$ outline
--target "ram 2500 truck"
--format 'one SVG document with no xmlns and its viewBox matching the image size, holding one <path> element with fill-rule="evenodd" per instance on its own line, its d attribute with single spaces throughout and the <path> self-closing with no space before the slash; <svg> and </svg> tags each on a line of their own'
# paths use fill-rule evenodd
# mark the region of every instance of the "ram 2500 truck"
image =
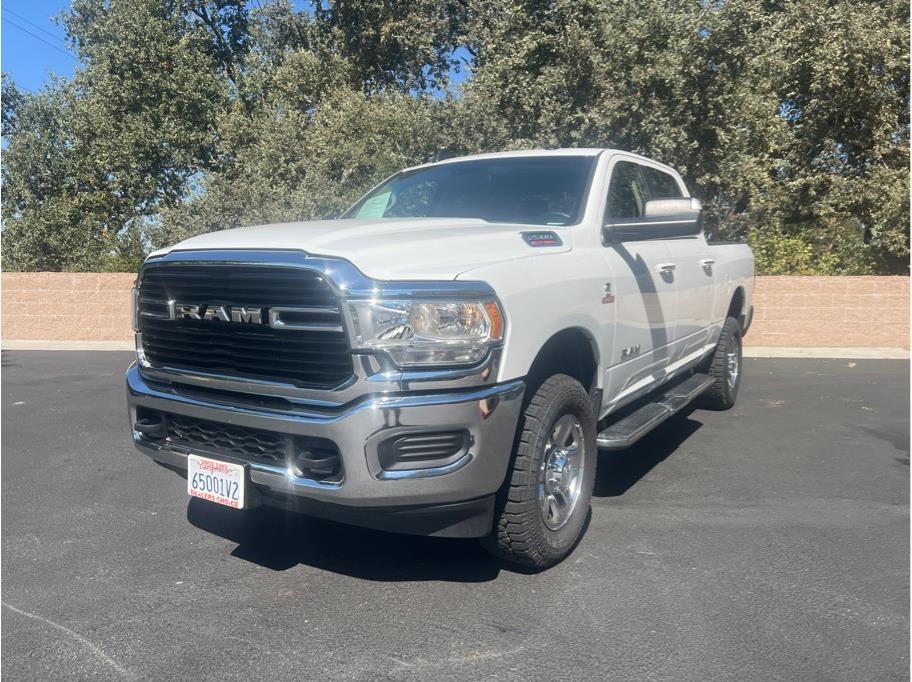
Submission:
<svg viewBox="0 0 912 682">
<path fill-rule="evenodd" d="M 572 551 L 586 524 L 599 449 L 625 448 L 696 399 L 707 408 L 726 409 L 734 404 L 742 377 L 741 339 L 752 318 L 753 258 L 747 245 L 708 243 L 701 226 L 701 208 L 674 169 L 640 156 L 610 149 L 570 149 L 487 154 L 446 160 L 400 171 L 372 190 L 339 219 L 248 227 L 204 234 L 148 256 L 134 290 L 137 361 L 127 372 L 127 394 L 134 445 L 154 460 L 186 476 L 189 495 L 244 510 L 267 504 L 379 529 L 451 537 L 478 537 L 500 557 L 534 567 L 551 566 Z"/>
</svg>

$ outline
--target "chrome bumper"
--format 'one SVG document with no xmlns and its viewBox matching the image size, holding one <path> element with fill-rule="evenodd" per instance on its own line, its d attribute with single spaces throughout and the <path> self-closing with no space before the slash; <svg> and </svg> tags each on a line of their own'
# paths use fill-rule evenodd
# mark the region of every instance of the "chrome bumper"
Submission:
<svg viewBox="0 0 912 682">
<path fill-rule="evenodd" d="M 492 495 L 504 481 L 524 391 L 523 381 L 456 390 L 369 395 L 342 408 L 329 409 L 299 405 L 292 411 L 281 411 L 224 402 L 193 395 L 171 384 L 148 381 L 135 364 L 126 371 L 127 395 L 131 424 L 135 423 L 138 406 L 213 421 L 288 434 L 327 438 L 338 445 L 343 464 L 343 480 L 335 484 L 300 478 L 280 467 L 257 462 L 247 462 L 253 487 L 272 494 L 296 497 L 350 507 L 373 508 L 449 504 Z M 429 427 L 436 429 L 467 429 L 471 435 L 469 452 L 459 461 L 439 469 L 385 472 L 380 467 L 377 447 L 383 440 L 402 431 Z M 146 440 L 135 430 L 132 437 L 137 448 L 161 464 L 180 469 L 187 468 L 187 450 Z M 226 455 L 227 461 L 239 461 Z"/>
</svg>

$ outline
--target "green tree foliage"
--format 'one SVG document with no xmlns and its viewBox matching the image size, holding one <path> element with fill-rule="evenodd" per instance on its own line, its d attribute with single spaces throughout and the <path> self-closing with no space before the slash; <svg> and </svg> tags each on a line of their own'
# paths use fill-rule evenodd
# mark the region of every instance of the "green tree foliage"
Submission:
<svg viewBox="0 0 912 682">
<path fill-rule="evenodd" d="M 370 92 L 390 87 L 425 90 L 445 83 L 454 61 L 453 52 L 464 37 L 469 2 L 460 0 L 337 0 L 329 4 L 317 3 L 315 7 L 317 23 L 329 43 L 354 66 L 352 86 Z"/>
<path fill-rule="evenodd" d="M 5 136 L 9 144 L 3 155 L 3 259 L 5 268 L 66 270 L 135 268 L 147 246 L 146 232 L 164 208 L 188 196 L 194 176 L 210 169 L 219 110 L 227 108 L 228 96 L 204 30 L 155 0 L 129 0 L 107 4 L 99 0 L 76 0 L 67 23 L 71 41 L 87 64 L 70 82 L 56 82 L 17 106 L 16 125 Z"/>
<path fill-rule="evenodd" d="M 344 208 L 369 187 L 403 166 L 426 161 L 441 147 L 463 152 L 554 146 L 610 146 L 642 153 L 680 168 L 690 189 L 705 202 L 708 226 L 723 238 L 746 238 L 754 247 L 761 273 L 906 273 L 909 251 L 909 104 L 908 5 L 895 0 L 463 0 L 339 0 L 296 11 L 286 0 L 252 6 L 233 0 L 76 0 L 64 19 L 70 42 L 85 64 L 71 81 L 54 81 L 38 94 L 23 93 L 3 78 L 3 266 L 18 269 L 135 269 L 148 249 L 200 232 L 247 224 L 314 218 Z M 472 64 L 463 83 L 454 86 L 449 77 L 467 53 Z"/>
<path fill-rule="evenodd" d="M 445 114 L 445 103 L 391 92 L 369 100 L 360 93 L 345 88 L 331 91 L 311 113 L 289 107 L 280 90 L 252 115 L 235 110 L 224 123 L 224 164 L 218 173 L 211 174 L 204 182 L 200 196 L 166 212 L 156 242 L 167 243 L 216 228 L 317 218 L 345 209 L 378 180 L 431 155 L 447 143 L 441 124 Z"/>
<path fill-rule="evenodd" d="M 430 157 L 445 144 L 449 101 L 413 91 L 417 83 L 401 75 L 405 68 L 402 64 L 390 70 L 388 87 L 366 94 L 362 85 L 381 78 L 373 64 L 365 65 L 342 56 L 326 38 L 324 19 L 293 12 L 288 4 L 273 4 L 251 17 L 251 50 L 245 61 L 238 100 L 220 118 L 215 153 L 219 169 L 202 177 L 197 193 L 186 201 L 164 211 L 162 222 L 153 233 L 155 243 L 166 243 L 215 228 L 321 217 L 348 207 L 367 188 L 401 168 Z M 390 65 L 401 57 L 401 47 L 395 46 L 383 63 Z"/>
<path fill-rule="evenodd" d="M 590 145 L 629 148 L 680 168 L 690 188 L 706 203 L 708 225 L 719 235 L 771 246 L 757 251 L 761 272 L 905 272 L 908 258 L 908 7 L 902 3 L 805 1 L 762 3 L 751 0 L 699 3 L 684 0 L 620 0 L 613 2 L 515 0 L 482 5 L 471 34 L 478 37 L 477 72 L 467 91 L 465 106 L 488 122 L 482 132 L 468 131 L 467 148 Z"/>
</svg>

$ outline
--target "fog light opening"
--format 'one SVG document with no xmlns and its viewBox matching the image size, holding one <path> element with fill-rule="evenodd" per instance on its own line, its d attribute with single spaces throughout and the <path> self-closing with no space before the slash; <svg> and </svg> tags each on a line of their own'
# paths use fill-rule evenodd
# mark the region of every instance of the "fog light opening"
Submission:
<svg viewBox="0 0 912 682">
<path fill-rule="evenodd" d="M 396 435 L 381 443 L 378 448 L 378 457 L 381 468 L 386 471 L 419 470 L 448 466 L 459 460 L 467 454 L 472 444 L 472 438 L 469 432 L 463 429 L 448 431 L 421 431 Z"/>
<path fill-rule="evenodd" d="M 147 439 L 155 440 L 164 438 L 166 434 L 166 422 L 163 414 L 160 412 L 142 409 L 137 412 L 137 418 L 133 426 L 134 430 Z"/>
<path fill-rule="evenodd" d="M 313 447 L 313 442 L 309 443 L 305 442 L 302 447 L 296 448 L 296 452 L 292 458 L 292 473 L 297 477 L 323 481 L 334 480 L 340 478 L 341 464 L 339 455 L 335 448 L 322 447 Z"/>
</svg>

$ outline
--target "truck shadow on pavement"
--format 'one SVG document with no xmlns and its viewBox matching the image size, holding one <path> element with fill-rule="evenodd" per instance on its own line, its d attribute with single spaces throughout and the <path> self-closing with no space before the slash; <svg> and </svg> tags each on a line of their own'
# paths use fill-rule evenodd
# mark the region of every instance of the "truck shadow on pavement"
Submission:
<svg viewBox="0 0 912 682">
<path fill-rule="evenodd" d="M 187 519 L 193 526 L 238 544 L 230 555 L 275 571 L 285 571 L 299 564 L 371 581 L 422 581 L 483 582 L 495 579 L 502 569 L 516 573 L 531 573 L 490 556 L 476 540 L 422 537 L 390 533 L 342 524 L 272 508 L 263 508 L 240 513 L 193 498 L 188 504 Z M 674 418 L 627 451 L 600 453 L 594 498 L 621 496 L 673 452 L 691 435 L 702 426 L 700 422 L 687 418 L 685 413 Z"/>
<path fill-rule="evenodd" d="M 423 537 L 390 533 L 343 524 L 273 508 L 265 508 L 244 512 L 242 516 L 233 510 L 221 508 L 193 498 L 188 505 L 187 517 L 192 525 L 238 544 L 230 555 L 276 571 L 288 570 L 300 564 L 372 581 L 410 581 L 439 580 L 459 582 L 482 582 L 495 579 L 503 564 L 490 555 L 474 540 Z"/>
<path fill-rule="evenodd" d="M 592 497 L 600 498 L 621 496 L 672 454 L 690 437 L 703 426 L 702 422 L 689 418 L 695 408 L 689 407 L 673 417 L 631 447 L 625 450 L 600 452 L 597 476 Z"/>
</svg>

